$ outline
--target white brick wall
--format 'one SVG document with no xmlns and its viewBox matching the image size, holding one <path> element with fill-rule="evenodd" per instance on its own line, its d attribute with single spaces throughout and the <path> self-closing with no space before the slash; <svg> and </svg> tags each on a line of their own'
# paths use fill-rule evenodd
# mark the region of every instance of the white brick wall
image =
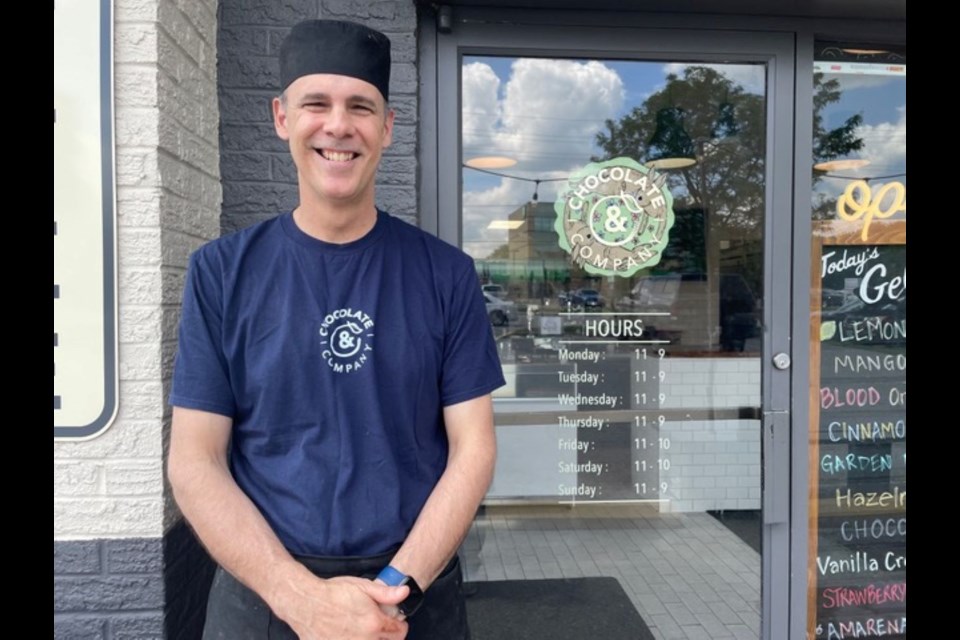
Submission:
<svg viewBox="0 0 960 640">
<path fill-rule="evenodd" d="M 219 233 L 218 109 L 216 87 L 216 0 L 114 0 L 114 67 L 119 286 L 119 413 L 115 422 L 102 436 L 86 442 L 57 442 L 54 446 L 54 540 L 159 536 L 176 517 L 175 508 L 164 500 L 163 453 L 168 415 L 166 400 L 178 313 L 176 309 L 187 258 L 193 249 Z"/>
</svg>

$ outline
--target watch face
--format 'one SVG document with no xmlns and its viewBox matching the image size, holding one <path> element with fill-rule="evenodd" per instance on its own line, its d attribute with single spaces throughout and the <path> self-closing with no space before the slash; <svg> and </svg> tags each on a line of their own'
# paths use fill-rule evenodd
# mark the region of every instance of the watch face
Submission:
<svg viewBox="0 0 960 640">
<path fill-rule="evenodd" d="M 420 607 L 424 598 L 424 593 L 414 579 L 410 578 L 406 583 L 410 590 L 408 597 L 398 604 L 398 609 L 407 618 L 411 617 Z"/>
</svg>

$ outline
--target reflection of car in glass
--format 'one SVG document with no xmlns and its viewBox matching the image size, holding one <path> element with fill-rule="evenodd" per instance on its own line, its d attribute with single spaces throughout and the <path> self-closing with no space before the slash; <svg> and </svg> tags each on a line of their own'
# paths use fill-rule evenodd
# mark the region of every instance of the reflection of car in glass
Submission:
<svg viewBox="0 0 960 640">
<path fill-rule="evenodd" d="M 516 302 L 503 300 L 488 293 L 483 293 L 485 301 L 487 313 L 491 323 L 495 326 L 504 326 L 511 322 L 517 322 L 517 317 Z"/>
<path fill-rule="evenodd" d="M 896 301 L 885 300 L 875 304 L 867 304 L 852 290 L 824 289 L 822 293 L 821 322 L 821 337 L 825 335 L 838 335 L 838 339 L 843 342 L 850 341 L 860 344 L 906 344 L 906 306 L 905 293 Z"/>
<path fill-rule="evenodd" d="M 604 307 L 604 300 L 596 289 L 582 288 L 571 292 L 561 292 L 558 296 L 558 300 L 561 306 L 569 306 L 577 308 L 590 309 L 598 309 Z"/>
<path fill-rule="evenodd" d="M 720 341 L 723 349 L 729 351 L 744 351 L 746 339 L 760 335 L 760 322 L 759 311 L 756 299 L 748 284 L 740 274 L 720 274 L 720 320 L 721 328 Z"/>
<path fill-rule="evenodd" d="M 836 315 L 838 316 L 863 309 L 866 305 L 853 291 L 825 289 L 823 293 L 822 311 L 825 317 Z"/>
<path fill-rule="evenodd" d="M 647 327 L 648 335 L 689 345 L 699 345 L 711 343 L 712 339 L 704 322 L 708 307 L 708 289 L 705 273 L 686 273 L 648 276 L 639 279 L 629 295 L 616 301 L 619 308 L 669 312 L 670 316 L 659 319 L 650 319 Z M 759 336 L 761 332 L 760 315 L 760 306 L 751 288 L 742 275 L 735 273 L 721 273 L 719 280 L 719 300 L 716 308 L 720 332 L 719 339 L 721 348 L 726 351 L 743 351 L 747 339 Z"/>
<path fill-rule="evenodd" d="M 500 299 L 504 299 L 507 297 L 507 293 L 505 289 L 502 285 L 498 284 L 489 283 L 482 285 L 482 292 L 490 294 Z"/>
</svg>

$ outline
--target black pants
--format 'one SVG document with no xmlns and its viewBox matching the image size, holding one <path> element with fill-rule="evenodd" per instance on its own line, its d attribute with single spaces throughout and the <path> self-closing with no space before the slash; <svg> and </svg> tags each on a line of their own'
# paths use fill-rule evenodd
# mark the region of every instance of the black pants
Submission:
<svg viewBox="0 0 960 640">
<path fill-rule="evenodd" d="M 275 615 L 261 598 L 218 566 L 209 596 L 203 640 L 294 640 L 298 637 L 289 626 Z M 466 640 L 470 638 L 462 589 L 462 576 L 458 558 L 455 556 L 426 592 L 423 604 L 416 614 L 409 619 L 408 640 Z M 354 576 L 373 579 L 392 557 L 393 553 L 366 558 L 327 558 L 296 556 L 298 560 L 319 577 Z"/>
</svg>

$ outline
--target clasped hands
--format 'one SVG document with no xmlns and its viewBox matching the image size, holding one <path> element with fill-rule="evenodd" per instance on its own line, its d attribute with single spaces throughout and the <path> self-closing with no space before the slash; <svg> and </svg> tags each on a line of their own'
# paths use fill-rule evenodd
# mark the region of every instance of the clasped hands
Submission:
<svg viewBox="0 0 960 640">
<path fill-rule="evenodd" d="M 295 587 L 282 605 L 277 607 L 276 613 L 289 624 L 301 640 L 401 640 L 406 637 L 409 626 L 396 606 L 407 597 L 410 589 L 406 586 L 391 587 L 379 581 L 355 577 L 344 576 L 327 579 L 314 578 Z"/>
</svg>

